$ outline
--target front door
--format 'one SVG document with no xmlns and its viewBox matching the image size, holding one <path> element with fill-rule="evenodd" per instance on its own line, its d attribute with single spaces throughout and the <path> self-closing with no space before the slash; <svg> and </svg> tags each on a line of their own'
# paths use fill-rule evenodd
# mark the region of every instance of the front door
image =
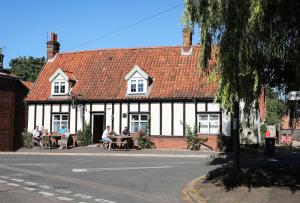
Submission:
<svg viewBox="0 0 300 203">
<path fill-rule="evenodd" d="M 93 143 L 99 143 L 100 138 L 101 139 L 103 131 L 104 131 L 104 115 L 99 115 L 95 114 L 97 115 L 93 115 Z"/>
</svg>

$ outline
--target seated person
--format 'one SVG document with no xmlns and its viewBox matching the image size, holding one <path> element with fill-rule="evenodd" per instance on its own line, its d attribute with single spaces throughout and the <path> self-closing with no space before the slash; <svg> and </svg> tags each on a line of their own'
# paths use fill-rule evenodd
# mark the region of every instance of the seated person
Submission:
<svg viewBox="0 0 300 203">
<path fill-rule="evenodd" d="M 109 138 L 110 134 L 109 136 L 110 130 L 110 126 L 107 126 L 102 135 L 102 139 L 104 143 L 109 143 L 109 151 L 111 148 L 112 140 Z"/>
<path fill-rule="evenodd" d="M 123 131 L 122 132 L 122 136 L 130 136 L 130 132 L 127 126 L 125 126 Z"/>
<path fill-rule="evenodd" d="M 33 135 L 33 142 L 38 145 L 42 145 L 41 140 L 41 134 L 39 130 L 39 128 L 40 127 L 36 126 L 32 133 Z"/>
<path fill-rule="evenodd" d="M 62 127 L 59 131 L 58 133 L 62 135 L 65 135 L 67 130 L 64 125 L 63 127 L 62 125 Z"/>
<path fill-rule="evenodd" d="M 65 146 L 67 149 L 68 142 L 69 144 L 70 133 L 69 129 L 66 129 L 65 133 L 63 135 L 62 133 L 62 139 L 59 140 L 58 141 L 58 145 L 60 146 L 59 149 L 63 149 Z M 63 139 L 63 138 L 67 138 L 65 139 Z"/>
</svg>

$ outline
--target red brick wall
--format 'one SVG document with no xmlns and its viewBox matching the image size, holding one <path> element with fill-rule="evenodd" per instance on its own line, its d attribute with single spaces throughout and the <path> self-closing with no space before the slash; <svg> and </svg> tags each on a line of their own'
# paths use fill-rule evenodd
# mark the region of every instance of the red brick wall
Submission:
<svg viewBox="0 0 300 203">
<path fill-rule="evenodd" d="M 22 102 L 28 91 L 28 89 L 19 81 L 15 79 L 3 77 L 0 77 L 0 151 L 10 151 L 18 149 L 22 146 L 22 140 L 21 133 L 25 127 L 25 114 L 26 116 L 25 108 L 25 104 Z"/>
</svg>

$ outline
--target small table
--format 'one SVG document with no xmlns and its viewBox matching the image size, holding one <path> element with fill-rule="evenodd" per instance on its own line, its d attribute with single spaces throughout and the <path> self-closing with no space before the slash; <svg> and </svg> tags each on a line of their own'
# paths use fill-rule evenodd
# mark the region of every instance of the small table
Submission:
<svg viewBox="0 0 300 203">
<path fill-rule="evenodd" d="M 129 143 L 132 139 L 133 137 L 131 136 L 121 135 L 119 136 L 112 136 L 110 137 L 114 143 L 115 142 L 119 147 L 121 147 L 122 141 L 125 140 L 127 141 L 126 145 L 128 146 L 125 148 L 128 148 Z"/>
</svg>

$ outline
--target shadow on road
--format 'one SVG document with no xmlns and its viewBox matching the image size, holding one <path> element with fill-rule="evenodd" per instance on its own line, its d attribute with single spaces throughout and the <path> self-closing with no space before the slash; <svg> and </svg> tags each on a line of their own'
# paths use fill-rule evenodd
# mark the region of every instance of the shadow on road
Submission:
<svg viewBox="0 0 300 203">
<path fill-rule="evenodd" d="M 288 188 L 293 193 L 300 189 L 300 149 L 296 149 L 288 150 L 286 148 L 282 149 L 278 148 L 276 152 L 275 156 L 270 157 L 262 155 L 263 153 L 256 152 L 248 154 L 241 154 L 241 186 L 245 186 L 249 188 L 250 192 L 252 188 L 265 187 L 281 187 Z M 215 185 L 223 188 L 227 191 L 231 190 L 237 186 L 234 180 L 234 169 L 232 165 L 232 160 L 229 155 L 229 158 L 223 159 L 215 159 L 209 164 L 211 165 L 222 164 L 222 166 L 216 169 L 211 171 L 207 174 L 206 183 L 212 183 Z"/>
</svg>

